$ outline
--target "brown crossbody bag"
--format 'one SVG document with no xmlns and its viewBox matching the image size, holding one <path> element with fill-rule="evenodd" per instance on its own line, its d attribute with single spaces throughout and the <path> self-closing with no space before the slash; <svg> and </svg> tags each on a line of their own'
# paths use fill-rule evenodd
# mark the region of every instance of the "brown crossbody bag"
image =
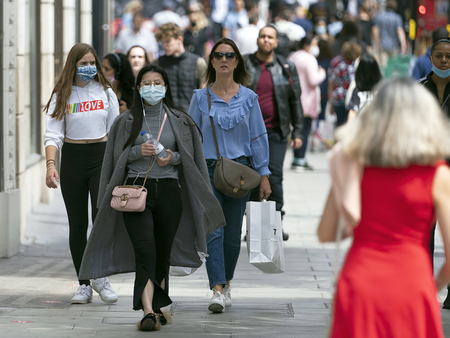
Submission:
<svg viewBox="0 0 450 338">
<path fill-rule="evenodd" d="M 258 186 L 261 181 L 261 177 L 259 173 L 250 167 L 229 159 L 220 156 L 220 155 L 213 119 L 210 115 L 210 121 L 215 144 L 217 156 L 217 159 L 213 179 L 215 188 L 227 196 L 236 198 L 240 198 L 244 196 L 252 189 Z M 211 100 L 209 90 L 207 86 L 208 107 L 211 111 Z"/>
</svg>

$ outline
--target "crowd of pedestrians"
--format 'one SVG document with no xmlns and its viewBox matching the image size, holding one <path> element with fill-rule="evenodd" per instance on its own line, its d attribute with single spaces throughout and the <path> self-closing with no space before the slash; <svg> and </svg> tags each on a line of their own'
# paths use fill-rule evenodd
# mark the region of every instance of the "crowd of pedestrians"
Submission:
<svg viewBox="0 0 450 338">
<path fill-rule="evenodd" d="M 94 289 L 105 303 L 119 300 L 108 282 L 108 275 L 136 271 L 133 310 L 143 310 L 145 316 L 138 324 L 138 330 L 157 330 L 173 321 L 162 308 L 170 304 L 169 275 L 171 265 L 181 268 L 188 275 L 205 262 L 212 296 L 207 309 L 219 314 L 232 305 L 231 285 L 240 250 L 243 218 L 247 201 L 272 200 L 283 217 L 283 167 L 287 148 L 294 152 L 291 169 L 296 171 L 315 170 L 305 158 L 312 139 L 329 149 L 330 145 L 322 135 L 321 122 L 336 116 L 335 126 L 339 127 L 337 152 L 362 175 L 362 167 L 386 167 L 371 170 L 370 182 L 363 181 L 360 204 L 371 206 L 358 211 L 360 217 L 344 228 L 346 235 L 355 235 L 355 240 L 338 285 L 332 329 L 332 337 L 369 337 L 367 330 L 378 332 L 370 337 L 400 336 L 388 324 L 380 332 L 378 319 L 362 313 L 363 304 L 353 307 L 349 293 L 358 292 L 364 298 L 363 282 L 352 279 L 357 271 L 364 276 L 364 261 L 354 261 L 377 236 L 398 236 L 370 221 L 378 211 L 392 206 L 373 197 L 372 188 L 383 189 L 379 182 L 391 182 L 401 167 L 407 177 L 420 177 L 426 184 L 410 188 L 408 179 L 393 182 L 386 187 L 407 200 L 390 217 L 407 226 L 416 220 L 417 232 L 409 243 L 418 250 L 418 260 L 428 251 L 429 260 L 420 266 L 423 283 L 414 292 L 427 288 L 425 303 L 430 304 L 436 289 L 432 284 L 431 266 L 434 244 L 435 215 L 442 228 L 446 249 L 450 244 L 448 233 L 448 217 L 441 207 L 448 197 L 450 189 L 444 181 L 448 174 L 441 160 L 450 156 L 447 142 L 440 138 L 445 130 L 438 129 L 433 142 L 433 124 L 450 117 L 450 43 L 448 29 L 441 27 L 422 33 L 409 73 L 424 87 L 406 80 L 395 80 L 379 86 L 390 60 L 406 52 L 409 46 L 395 0 L 380 2 L 374 0 L 344 1 L 344 12 L 331 13 L 326 1 L 295 1 L 217 0 L 213 2 L 190 0 L 184 7 L 172 0 L 164 0 L 160 11 L 146 19 L 143 1 L 133 0 L 126 5 L 113 50 L 100 61 L 91 46 L 79 43 L 72 48 L 46 107 L 47 125 L 44 141 L 47 164 L 46 186 L 57 189 L 59 179 L 69 219 L 71 253 L 80 286 L 71 303 L 90 303 Z M 219 152 L 221 156 L 251 167 L 262 177 L 260 185 L 242 198 L 232 198 L 217 189 L 213 179 Z M 113 188 L 121 185 L 146 187 L 145 208 L 142 212 L 116 211 L 110 204 Z M 325 241 L 332 240 L 337 232 L 335 221 L 347 196 L 335 191 L 343 188 L 338 183 L 328 198 L 318 237 Z M 399 100 L 407 100 L 424 94 L 435 115 L 402 125 L 401 118 L 407 118 L 407 109 L 415 110 L 410 119 L 420 115 L 418 104 L 401 105 Z M 424 337 L 442 337 L 436 310 L 421 314 L 427 318 Z M 430 212 L 427 216 L 411 214 L 402 220 L 416 194 L 426 199 Z M 414 136 L 420 123 L 432 134 L 422 133 L 409 147 L 399 135 Z M 438 278 L 438 289 L 450 281 L 447 262 Z M 93 230 L 87 240 L 89 195 L 91 201 Z M 160 147 L 144 139 L 146 133 L 162 144 L 166 155 L 160 156 Z M 385 269 L 393 269 L 382 256 L 371 261 Z M 386 252 L 400 243 L 385 238 Z M 371 293 L 376 304 L 389 303 Z M 431 185 L 435 173 L 442 186 Z M 59 170 L 56 159 L 59 148 L 62 152 Z M 385 138 L 398 148 L 389 151 Z M 410 230 L 400 228 L 399 233 L 408 237 Z M 392 317 L 391 322 L 404 320 L 400 314 Z M 425 172 L 415 168 L 419 164 L 426 167 Z M 450 296 L 443 306 L 450 309 Z M 370 282 L 379 287 L 375 275 Z M 401 195 L 408 188 L 411 196 Z M 364 238 L 358 247 L 356 238 Z M 283 241 L 290 236 L 283 231 Z"/>
</svg>

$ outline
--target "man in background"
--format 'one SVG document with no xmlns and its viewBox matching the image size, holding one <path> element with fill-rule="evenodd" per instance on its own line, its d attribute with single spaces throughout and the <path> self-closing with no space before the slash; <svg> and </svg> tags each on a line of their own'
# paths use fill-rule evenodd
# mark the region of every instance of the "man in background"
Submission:
<svg viewBox="0 0 450 338">
<path fill-rule="evenodd" d="M 246 68 L 252 78 L 249 88 L 253 90 L 259 96 L 258 100 L 265 123 L 269 141 L 269 169 L 271 173 L 269 180 L 272 192 L 268 199 L 276 202 L 276 210 L 281 212 L 283 218 L 284 213 L 282 209 L 284 204 L 283 195 L 283 166 L 289 134 L 291 134 L 291 147 L 297 149 L 301 147 L 303 135 L 303 111 L 300 99 L 301 91 L 298 77 L 295 65 L 282 56 L 274 52 L 278 44 L 276 26 L 268 25 L 262 28 L 257 39 L 257 45 L 258 49 L 255 53 L 244 56 Z M 259 187 L 252 190 L 251 200 L 259 201 Z M 289 235 L 283 231 L 283 240 L 288 240 Z"/>
</svg>

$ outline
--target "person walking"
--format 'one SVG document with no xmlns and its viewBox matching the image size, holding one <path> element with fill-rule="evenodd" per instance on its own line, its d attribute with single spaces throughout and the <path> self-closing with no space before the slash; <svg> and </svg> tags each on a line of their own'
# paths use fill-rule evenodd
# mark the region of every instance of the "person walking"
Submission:
<svg viewBox="0 0 450 338">
<path fill-rule="evenodd" d="M 308 34 L 300 41 L 299 46 L 300 50 L 290 55 L 287 59 L 294 63 L 298 74 L 302 91 L 301 96 L 301 102 L 303 109 L 303 145 L 298 149 L 294 149 L 294 157 L 292 163 L 291 168 L 295 170 L 313 170 L 313 167 L 306 161 L 305 157 L 308 144 L 308 140 L 312 125 L 313 120 L 318 118 L 319 105 L 320 99 L 317 94 L 319 85 L 326 79 L 326 71 L 320 67 L 316 58 L 320 52 L 318 45 L 318 38 Z"/>
<path fill-rule="evenodd" d="M 158 41 L 160 41 L 165 52 L 165 55 L 156 60 L 154 64 L 159 66 L 165 70 L 169 77 L 172 88 L 172 93 L 175 106 L 186 112 L 188 111 L 191 98 L 194 90 L 202 87 L 203 78 L 207 67 L 204 59 L 198 55 L 185 50 L 183 42 L 183 34 L 181 29 L 176 23 L 167 23 L 160 26 L 156 36 Z"/>
<path fill-rule="evenodd" d="M 189 109 L 189 114 L 200 128 L 204 138 L 203 147 L 212 187 L 216 197 L 222 207 L 227 225 L 209 234 L 207 240 L 209 256 L 206 261 L 206 265 L 210 288 L 213 292 L 213 296 L 208 305 L 208 309 L 213 312 L 218 313 L 225 311 L 225 306 L 232 306 L 230 282 L 233 278 L 240 251 L 242 223 L 247 201 L 249 200 L 250 193 L 240 198 L 229 197 L 216 189 L 214 185 L 213 178 L 217 156 L 211 123 L 213 123 L 221 156 L 238 162 L 245 165 L 249 165 L 261 175 L 261 182 L 259 190 L 259 199 L 268 198 L 271 192 L 268 176 L 270 172 L 268 167 L 269 161 L 269 148 L 267 134 L 256 93 L 246 87 L 250 82 L 250 76 L 246 71 L 244 59 L 233 41 L 227 38 L 222 38 L 215 43 L 209 56 L 206 77 L 207 87 L 194 92 Z M 209 121 L 212 116 L 213 122 Z"/>
<path fill-rule="evenodd" d="M 270 154 L 269 169 L 271 173 L 269 180 L 272 192 L 268 199 L 276 202 L 276 210 L 284 214 L 283 207 L 283 164 L 289 135 L 291 135 L 291 148 L 298 149 L 302 146 L 303 114 L 302 105 L 300 100 L 301 92 L 296 68 L 293 63 L 287 60 L 282 56 L 274 52 L 278 44 L 276 27 L 271 24 L 261 29 L 257 40 L 258 52 L 245 56 L 245 65 L 251 77 L 251 83 L 247 86 L 257 94 L 268 135 Z M 259 200 L 258 188 L 252 192 L 251 200 Z M 289 235 L 283 231 L 283 239 L 288 241 Z"/>
<path fill-rule="evenodd" d="M 365 53 L 360 57 L 357 69 L 355 73 L 355 87 L 353 90 L 349 103 L 346 108 L 349 110 L 348 121 L 356 117 L 364 107 L 372 101 L 374 93 L 373 90 L 378 83 L 382 80 L 382 75 L 377 61 L 373 55 L 368 53 Z"/>
<path fill-rule="evenodd" d="M 431 71 L 432 66 L 431 61 L 431 45 L 426 51 L 423 55 L 419 56 L 415 64 L 412 75 L 415 80 L 420 80 L 428 75 Z M 439 27 L 433 30 L 431 37 L 432 37 L 432 45 L 439 40 L 443 39 L 447 39 L 449 37 L 449 33 L 445 27 Z"/>
<path fill-rule="evenodd" d="M 406 52 L 407 45 L 405 33 L 403 27 L 403 22 L 402 17 L 398 14 L 396 12 L 398 5 L 396 0 L 386 0 L 386 11 L 379 13 L 374 20 L 375 24 L 373 32 L 374 38 L 379 55 L 380 63 L 382 67 L 385 67 L 388 63 L 389 58 L 400 53 L 403 54 Z"/>
<path fill-rule="evenodd" d="M 148 58 L 150 62 L 158 56 L 158 45 L 154 33 L 149 30 L 142 27 L 145 19 L 143 12 L 136 12 L 133 17 L 133 25 L 132 29 L 127 28 L 120 31 L 116 39 L 115 44 L 115 51 L 121 53 L 125 54 L 134 46 L 138 45 L 144 48 Z"/>
<path fill-rule="evenodd" d="M 441 39 L 434 43 L 431 48 L 431 56 L 430 58 L 432 66 L 431 72 L 424 78 L 418 82 L 428 90 L 438 101 L 441 108 L 445 115 L 450 118 L 450 39 Z M 433 261 L 434 250 L 435 244 L 435 226 L 433 226 L 430 242 L 430 248 L 432 263 Z M 447 296 L 443 303 L 443 309 L 450 309 L 450 284 L 447 287 Z M 449 163 L 450 155 L 447 159 L 447 163 Z"/>
<path fill-rule="evenodd" d="M 124 54 L 118 53 L 110 53 L 105 56 L 102 61 L 102 69 L 105 76 L 110 83 L 118 99 L 120 107 L 120 114 L 131 108 L 133 97 L 133 89 L 135 80 L 128 58 Z"/>
<path fill-rule="evenodd" d="M 202 4 L 195 2 L 191 2 L 188 8 L 188 12 L 189 24 L 186 28 L 183 34 L 183 43 L 186 50 L 197 55 L 205 58 L 206 59 L 209 54 L 210 46 L 210 40 L 212 40 L 212 31 L 208 24 L 209 24 L 208 19 L 205 13 L 204 13 Z"/>
<path fill-rule="evenodd" d="M 86 246 L 89 221 L 88 212 L 88 199 L 90 195 L 92 223 L 96 220 L 97 210 L 97 198 L 99 190 L 100 172 L 109 131 L 115 119 L 119 114 L 119 106 L 117 98 L 108 81 L 103 74 L 99 60 L 92 46 L 84 43 L 78 43 L 72 47 L 68 55 L 66 63 L 58 79 L 47 104 L 44 109 L 46 113 L 47 124 L 44 141 L 47 169 L 45 182 L 48 188 L 57 188 L 60 181 L 62 194 L 67 212 L 69 224 L 69 245 L 73 262 L 79 281 L 79 287 L 75 295 L 71 300 L 71 304 L 83 304 L 92 302 L 92 289 L 99 293 L 102 300 L 107 303 L 117 302 L 118 298 L 110 285 L 106 275 L 93 281 L 92 286 L 89 279 L 80 278 L 80 267 Z M 62 149 L 60 174 L 56 166 L 56 154 L 59 149 Z"/>
<path fill-rule="evenodd" d="M 206 257 L 206 235 L 226 224 L 223 213 L 208 181 L 208 174 L 197 127 L 189 116 L 174 107 L 169 80 L 165 70 L 153 65 L 147 65 L 139 72 L 134 91 L 134 103 L 132 109 L 122 114 L 112 126 L 107 144 L 100 185 L 98 220 L 94 224 L 81 269 L 82 276 L 102 276 L 108 273 L 136 272 L 133 296 L 133 310 L 143 310 L 145 316 L 137 325 L 138 330 L 148 331 L 159 330 L 161 326 L 171 322 L 171 316 L 160 309 L 172 303 L 169 294 L 169 266 L 199 268 Z M 113 209 L 110 204 L 112 192 L 115 186 L 123 184 L 143 186 L 147 189 L 145 209 L 141 212 L 123 212 Z M 155 147 L 144 140 L 144 132 L 156 136 L 167 151 L 167 157 L 156 156 Z"/>
<path fill-rule="evenodd" d="M 137 46 L 132 46 L 129 50 L 127 54 L 127 57 L 131 66 L 134 77 L 136 78 L 139 72 L 142 68 L 150 63 L 145 50 L 143 47 L 136 45 Z"/>
<path fill-rule="evenodd" d="M 389 337 L 444 338 L 441 316 L 437 303 L 437 292 L 450 281 L 450 213 L 448 207 L 450 200 L 450 170 L 443 159 L 450 157 L 450 145 L 448 137 L 450 130 L 449 120 L 441 111 L 434 97 L 421 86 L 405 78 L 394 78 L 377 86 L 373 102 L 363 110 L 360 115 L 337 132 L 338 146 L 334 153 L 335 160 L 332 169 L 333 183 L 318 230 L 319 241 L 335 241 L 339 212 L 344 219 L 342 233 L 353 237 L 353 242 L 338 278 L 333 304 L 330 338 Z M 434 280 L 428 245 L 433 224 L 436 217 L 439 223 L 446 254 L 444 263 Z M 350 176 L 347 182 L 338 179 L 354 168 L 357 174 Z"/>
<path fill-rule="evenodd" d="M 348 111 L 345 105 L 345 99 L 350 84 L 354 77 L 355 72 L 354 67 L 354 62 L 361 54 L 362 50 L 359 44 L 354 41 L 347 41 L 342 48 L 342 53 L 331 60 L 328 72 L 328 92 L 331 96 L 330 114 L 334 114 L 335 112 L 337 118 L 336 127 L 340 126 L 346 123 L 348 118 Z"/>
</svg>

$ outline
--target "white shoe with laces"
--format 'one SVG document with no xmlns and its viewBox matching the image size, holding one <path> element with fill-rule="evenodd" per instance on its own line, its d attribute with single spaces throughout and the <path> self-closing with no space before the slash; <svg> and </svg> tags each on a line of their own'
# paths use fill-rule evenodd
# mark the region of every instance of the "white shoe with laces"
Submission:
<svg viewBox="0 0 450 338">
<path fill-rule="evenodd" d="M 225 300 L 225 305 L 226 307 L 230 307 L 232 306 L 231 293 L 231 287 L 230 285 L 226 285 L 223 289 L 223 292 Z"/>
<path fill-rule="evenodd" d="M 75 295 L 71 300 L 71 304 L 82 304 L 91 303 L 92 301 L 92 289 L 90 285 L 80 285 Z"/>
<path fill-rule="evenodd" d="M 213 288 L 212 290 L 213 292 L 213 296 L 208 306 L 208 310 L 214 313 L 221 313 L 225 311 L 225 298 L 223 294 Z"/>
<path fill-rule="evenodd" d="M 92 288 L 99 294 L 102 301 L 106 303 L 113 303 L 117 302 L 118 298 L 117 294 L 113 291 L 111 286 L 107 277 L 102 278 L 94 279 L 92 283 Z"/>
</svg>

